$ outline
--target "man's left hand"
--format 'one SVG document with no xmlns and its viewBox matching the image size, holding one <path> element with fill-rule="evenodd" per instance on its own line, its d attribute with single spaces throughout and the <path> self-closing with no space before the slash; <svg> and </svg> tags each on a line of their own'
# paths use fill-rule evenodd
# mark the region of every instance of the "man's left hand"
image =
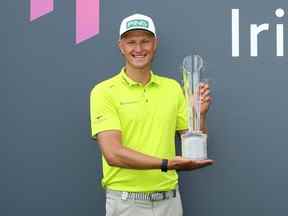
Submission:
<svg viewBox="0 0 288 216">
<path fill-rule="evenodd" d="M 212 98 L 210 94 L 210 89 L 208 84 L 206 83 L 200 83 L 200 114 L 203 116 L 205 116 L 209 109 L 210 103 L 211 105 Z"/>
</svg>

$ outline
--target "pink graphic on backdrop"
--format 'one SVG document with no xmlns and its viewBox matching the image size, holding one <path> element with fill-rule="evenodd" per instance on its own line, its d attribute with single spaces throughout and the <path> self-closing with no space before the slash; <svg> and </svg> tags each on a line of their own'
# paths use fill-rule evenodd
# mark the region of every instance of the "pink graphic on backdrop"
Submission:
<svg viewBox="0 0 288 216">
<path fill-rule="evenodd" d="M 76 44 L 83 42 L 91 38 L 99 33 L 100 29 L 100 0 L 76 0 L 76 41 L 75 39 Z M 54 0 L 30 0 L 30 21 L 33 21 L 53 11 L 54 9 Z"/>
<path fill-rule="evenodd" d="M 98 34 L 100 29 L 100 0 L 76 0 L 76 42 L 77 44 L 82 42 Z"/>
<path fill-rule="evenodd" d="M 34 21 L 36 19 L 53 11 L 54 9 L 54 0 L 30 0 L 30 21 Z"/>
</svg>

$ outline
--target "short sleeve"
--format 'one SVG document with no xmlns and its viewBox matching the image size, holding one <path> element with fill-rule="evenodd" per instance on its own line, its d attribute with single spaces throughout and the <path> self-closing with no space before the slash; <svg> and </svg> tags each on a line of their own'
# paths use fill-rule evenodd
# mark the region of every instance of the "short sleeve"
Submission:
<svg viewBox="0 0 288 216">
<path fill-rule="evenodd" d="M 187 112 L 186 103 L 184 93 L 180 85 L 177 83 L 178 102 L 177 118 L 176 125 L 176 130 L 184 130 L 188 129 Z"/>
<path fill-rule="evenodd" d="M 91 130 L 91 134 L 92 138 L 96 138 L 97 133 L 107 130 L 121 130 L 121 127 L 118 113 L 112 99 L 106 91 L 102 88 L 97 88 L 97 86 L 91 91 L 90 98 L 90 112 Z"/>
</svg>

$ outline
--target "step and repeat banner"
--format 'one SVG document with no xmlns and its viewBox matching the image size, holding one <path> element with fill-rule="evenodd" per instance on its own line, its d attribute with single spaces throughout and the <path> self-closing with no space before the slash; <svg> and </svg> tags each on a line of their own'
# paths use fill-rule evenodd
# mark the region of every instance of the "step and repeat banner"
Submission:
<svg viewBox="0 0 288 216">
<path fill-rule="evenodd" d="M 0 123 L 1 139 L 0 164 L 0 214 L 4 216 L 25 215 L 70 215 L 105 215 L 105 195 L 101 186 L 102 168 L 101 156 L 98 146 L 90 137 L 89 94 L 95 84 L 118 73 L 124 63 L 117 46 L 120 22 L 124 17 L 136 13 L 146 14 L 154 19 L 159 39 L 159 46 L 153 62 L 153 70 L 157 74 L 173 78 L 181 82 L 181 64 L 185 56 L 195 54 L 201 55 L 205 60 L 205 77 L 209 79 L 213 100 L 208 116 L 208 156 L 216 161 L 212 167 L 192 172 L 180 172 L 180 189 L 182 196 L 184 215 L 221 216 L 259 215 L 264 216 L 285 215 L 288 209 L 286 202 L 288 176 L 287 171 L 287 143 L 288 101 L 286 95 L 288 91 L 288 48 L 287 43 L 288 31 L 288 2 L 283 0 L 266 1 L 230 0 L 208 1 L 175 0 L 143 1 L 125 0 L 119 1 L 105 0 L 71 0 L 67 1 L 45 0 L 24 0 L 20 1 L 0 0 L 0 77 L 1 119 Z"/>
</svg>

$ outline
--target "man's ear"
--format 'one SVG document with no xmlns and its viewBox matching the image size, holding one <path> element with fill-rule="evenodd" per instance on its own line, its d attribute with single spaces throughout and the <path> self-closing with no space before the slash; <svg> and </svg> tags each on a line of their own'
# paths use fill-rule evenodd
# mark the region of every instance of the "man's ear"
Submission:
<svg viewBox="0 0 288 216">
<path fill-rule="evenodd" d="M 124 52 L 122 46 L 121 40 L 119 40 L 118 43 L 118 48 L 119 48 L 121 53 L 124 54 Z"/>
<path fill-rule="evenodd" d="M 155 37 L 155 47 L 154 45 L 156 51 L 157 48 L 159 43 L 159 37 Z"/>
</svg>

